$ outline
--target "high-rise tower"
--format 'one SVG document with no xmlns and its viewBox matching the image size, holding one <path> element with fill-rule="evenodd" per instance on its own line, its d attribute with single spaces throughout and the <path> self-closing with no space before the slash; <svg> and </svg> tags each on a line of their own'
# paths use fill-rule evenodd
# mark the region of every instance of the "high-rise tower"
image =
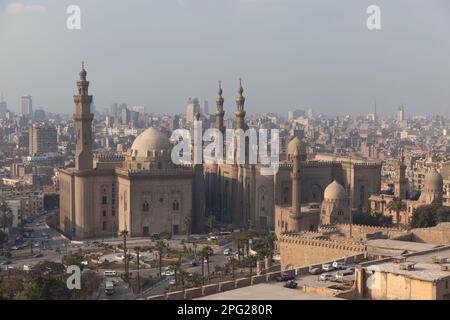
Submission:
<svg viewBox="0 0 450 320">
<path fill-rule="evenodd" d="M 93 168 L 92 143 L 92 127 L 93 115 L 91 112 L 90 108 L 92 101 L 92 96 L 88 94 L 89 83 L 86 79 L 87 73 L 84 67 L 84 62 L 83 62 L 81 71 L 79 74 L 80 78 L 77 82 L 78 95 L 74 95 L 74 101 L 76 105 L 76 109 L 73 115 L 76 131 L 76 143 L 75 166 L 77 170 L 89 170 Z"/>
</svg>

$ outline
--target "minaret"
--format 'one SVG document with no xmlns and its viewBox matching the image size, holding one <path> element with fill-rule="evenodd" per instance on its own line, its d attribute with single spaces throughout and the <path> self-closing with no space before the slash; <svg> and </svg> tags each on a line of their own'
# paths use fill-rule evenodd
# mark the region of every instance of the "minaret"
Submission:
<svg viewBox="0 0 450 320">
<path fill-rule="evenodd" d="M 394 181 L 394 196 L 401 199 L 407 199 L 408 193 L 408 181 L 405 174 L 406 170 L 404 151 L 404 147 L 401 147 L 395 171 L 396 173 Z"/>
<path fill-rule="evenodd" d="M 234 125 L 235 129 L 241 129 L 246 130 L 247 126 L 245 122 L 245 117 L 246 113 L 244 109 L 245 99 L 243 95 L 244 90 L 242 86 L 242 79 L 238 79 L 240 80 L 240 86 L 237 93 L 236 98 L 235 97 L 237 109 L 235 113 L 236 118 L 235 119 L 235 123 Z"/>
<path fill-rule="evenodd" d="M 292 170 L 291 174 L 292 184 L 292 210 L 290 218 L 292 222 L 292 226 L 290 227 L 291 231 L 298 232 L 300 229 L 301 207 L 301 183 L 300 160 L 300 156 L 297 148 L 292 157 Z"/>
<path fill-rule="evenodd" d="M 75 166 L 76 170 L 89 170 L 93 168 L 92 143 L 92 127 L 93 115 L 90 111 L 90 107 L 92 100 L 92 96 L 88 94 L 89 83 L 86 79 L 87 73 L 84 67 L 84 62 L 82 62 L 82 69 L 79 74 L 80 78 L 77 82 L 78 95 L 74 95 L 74 101 L 76 105 L 76 109 L 73 115 L 76 131 L 76 143 Z"/>
<path fill-rule="evenodd" d="M 222 97 L 223 91 L 221 85 L 221 81 L 219 81 L 219 85 L 216 100 L 217 110 L 216 108 L 216 113 L 215 128 L 219 130 L 223 133 L 225 131 L 224 124 L 224 115 L 225 113 L 223 108 L 224 104 L 224 100 L 223 95 Z"/>
</svg>

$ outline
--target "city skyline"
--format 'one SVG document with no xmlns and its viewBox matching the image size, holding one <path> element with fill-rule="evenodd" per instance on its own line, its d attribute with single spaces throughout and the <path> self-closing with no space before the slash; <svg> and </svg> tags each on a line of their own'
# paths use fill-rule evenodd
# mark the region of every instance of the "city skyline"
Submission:
<svg viewBox="0 0 450 320">
<path fill-rule="evenodd" d="M 243 77 L 249 114 L 312 108 L 319 114 L 364 114 L 372 112 L 375 99 L 379 114 L 394 115 L 398 106 L 404 104 L 410 114 L 430 113 L 448 115 L 450 95 L 445 85 L 450 81 L 450 65 L 446 58 L 450 52 L 450 43 L 444 35 L 450 28 L 444 12 L 450 8 L 446 1 L 437 1 L 426 7 L 417 1 L 378 2 L 382 13 L 382 30 L 369 32 L 366 27 L 368 1 L 338 5 L 327 0 L 311 4 L 306 1 L 230 1 L 225 4 L 217 1 L 154 1 L 146 4 L 130 1 L 127 12 L 123 12 L 124 5 L 102 1 L 79 1 L 82 14 L 82 30 L 68 30 L 65 25 L 67 2 L 42 1 L 21 1 L 24 7 L 12 10 L 10 5 L 18 1 L 1 1 L 0 6 L 0 41 L 7 46 L 0 54 L 1 68 L 0 87 L 11 110 L 18 112 L 21 95 L 31 94 L 37 107 L 43 106 L 46 111 L 70 113 L 71 105 L 70 97 L 75 91 L 72 81 L 81 60 L 85 60 L 90 72 L 98 110 L 107 109 L 111 103 L 124 101 L 131 105 L 143 105 L 152 113 L 179 113 L 185 106 L 188 98 L 194 96 L 213 102 L 218 80 L 222 80 L 227 114 L 235 111 L 233 102 L 239 77 Z M 33 59 L 29 59 L 29 52 L 33 52 Z M 40 79 L 46 73 L 46 82 Z M 204 28 L 209 24 L 215 27 Z"/>
</svg>

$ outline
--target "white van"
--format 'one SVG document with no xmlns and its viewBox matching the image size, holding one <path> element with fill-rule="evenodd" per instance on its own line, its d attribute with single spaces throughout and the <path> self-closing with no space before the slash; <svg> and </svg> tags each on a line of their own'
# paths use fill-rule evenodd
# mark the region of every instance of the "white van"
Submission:
<svg viewBox="0 0 450 320">
<path fill-rule="evenodd" d="M 115 271 L 105 271 L 104 274 L 104 276 L 110 277 L 114 277 L 117 276 L 117 272 Z"/>
</svg>

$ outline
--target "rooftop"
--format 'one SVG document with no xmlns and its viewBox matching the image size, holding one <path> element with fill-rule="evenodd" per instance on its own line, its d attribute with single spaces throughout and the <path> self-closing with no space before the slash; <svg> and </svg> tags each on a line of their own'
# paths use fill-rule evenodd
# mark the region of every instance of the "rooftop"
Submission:
<svg viewBox="0 0 450 320">
<path fill-rule="evenodd" d="M 401 263 L 396 263 L 392 261 L 371 264 L 364 268 L 368 271 L 372 271 L 390 273 L 398 275 L 403 275 L 415 279 L 427 281 L 437 281 L 444 278 L 450 278 L 450 271 L 443 271 L 440 264 L 434 262 L 433 258 L 437 257 L 450 259 L 450 245 L 441 249 L 430 250 L 427 252 L 405 256 L 407 263 L 415 263 L 414 269 L 411 270 L 403 269 Z"/>
<path fill-rule="evenodd" d="M 300 289 L 294 289 L 284 288 L 280 283 L 274 283 L 270 284 L 259 284 L 241 288 L 199 298 L 199 300 L 343 300 L 338 298 L 322 296 L 317 294 L 304 292 Z"/>
</svg>

